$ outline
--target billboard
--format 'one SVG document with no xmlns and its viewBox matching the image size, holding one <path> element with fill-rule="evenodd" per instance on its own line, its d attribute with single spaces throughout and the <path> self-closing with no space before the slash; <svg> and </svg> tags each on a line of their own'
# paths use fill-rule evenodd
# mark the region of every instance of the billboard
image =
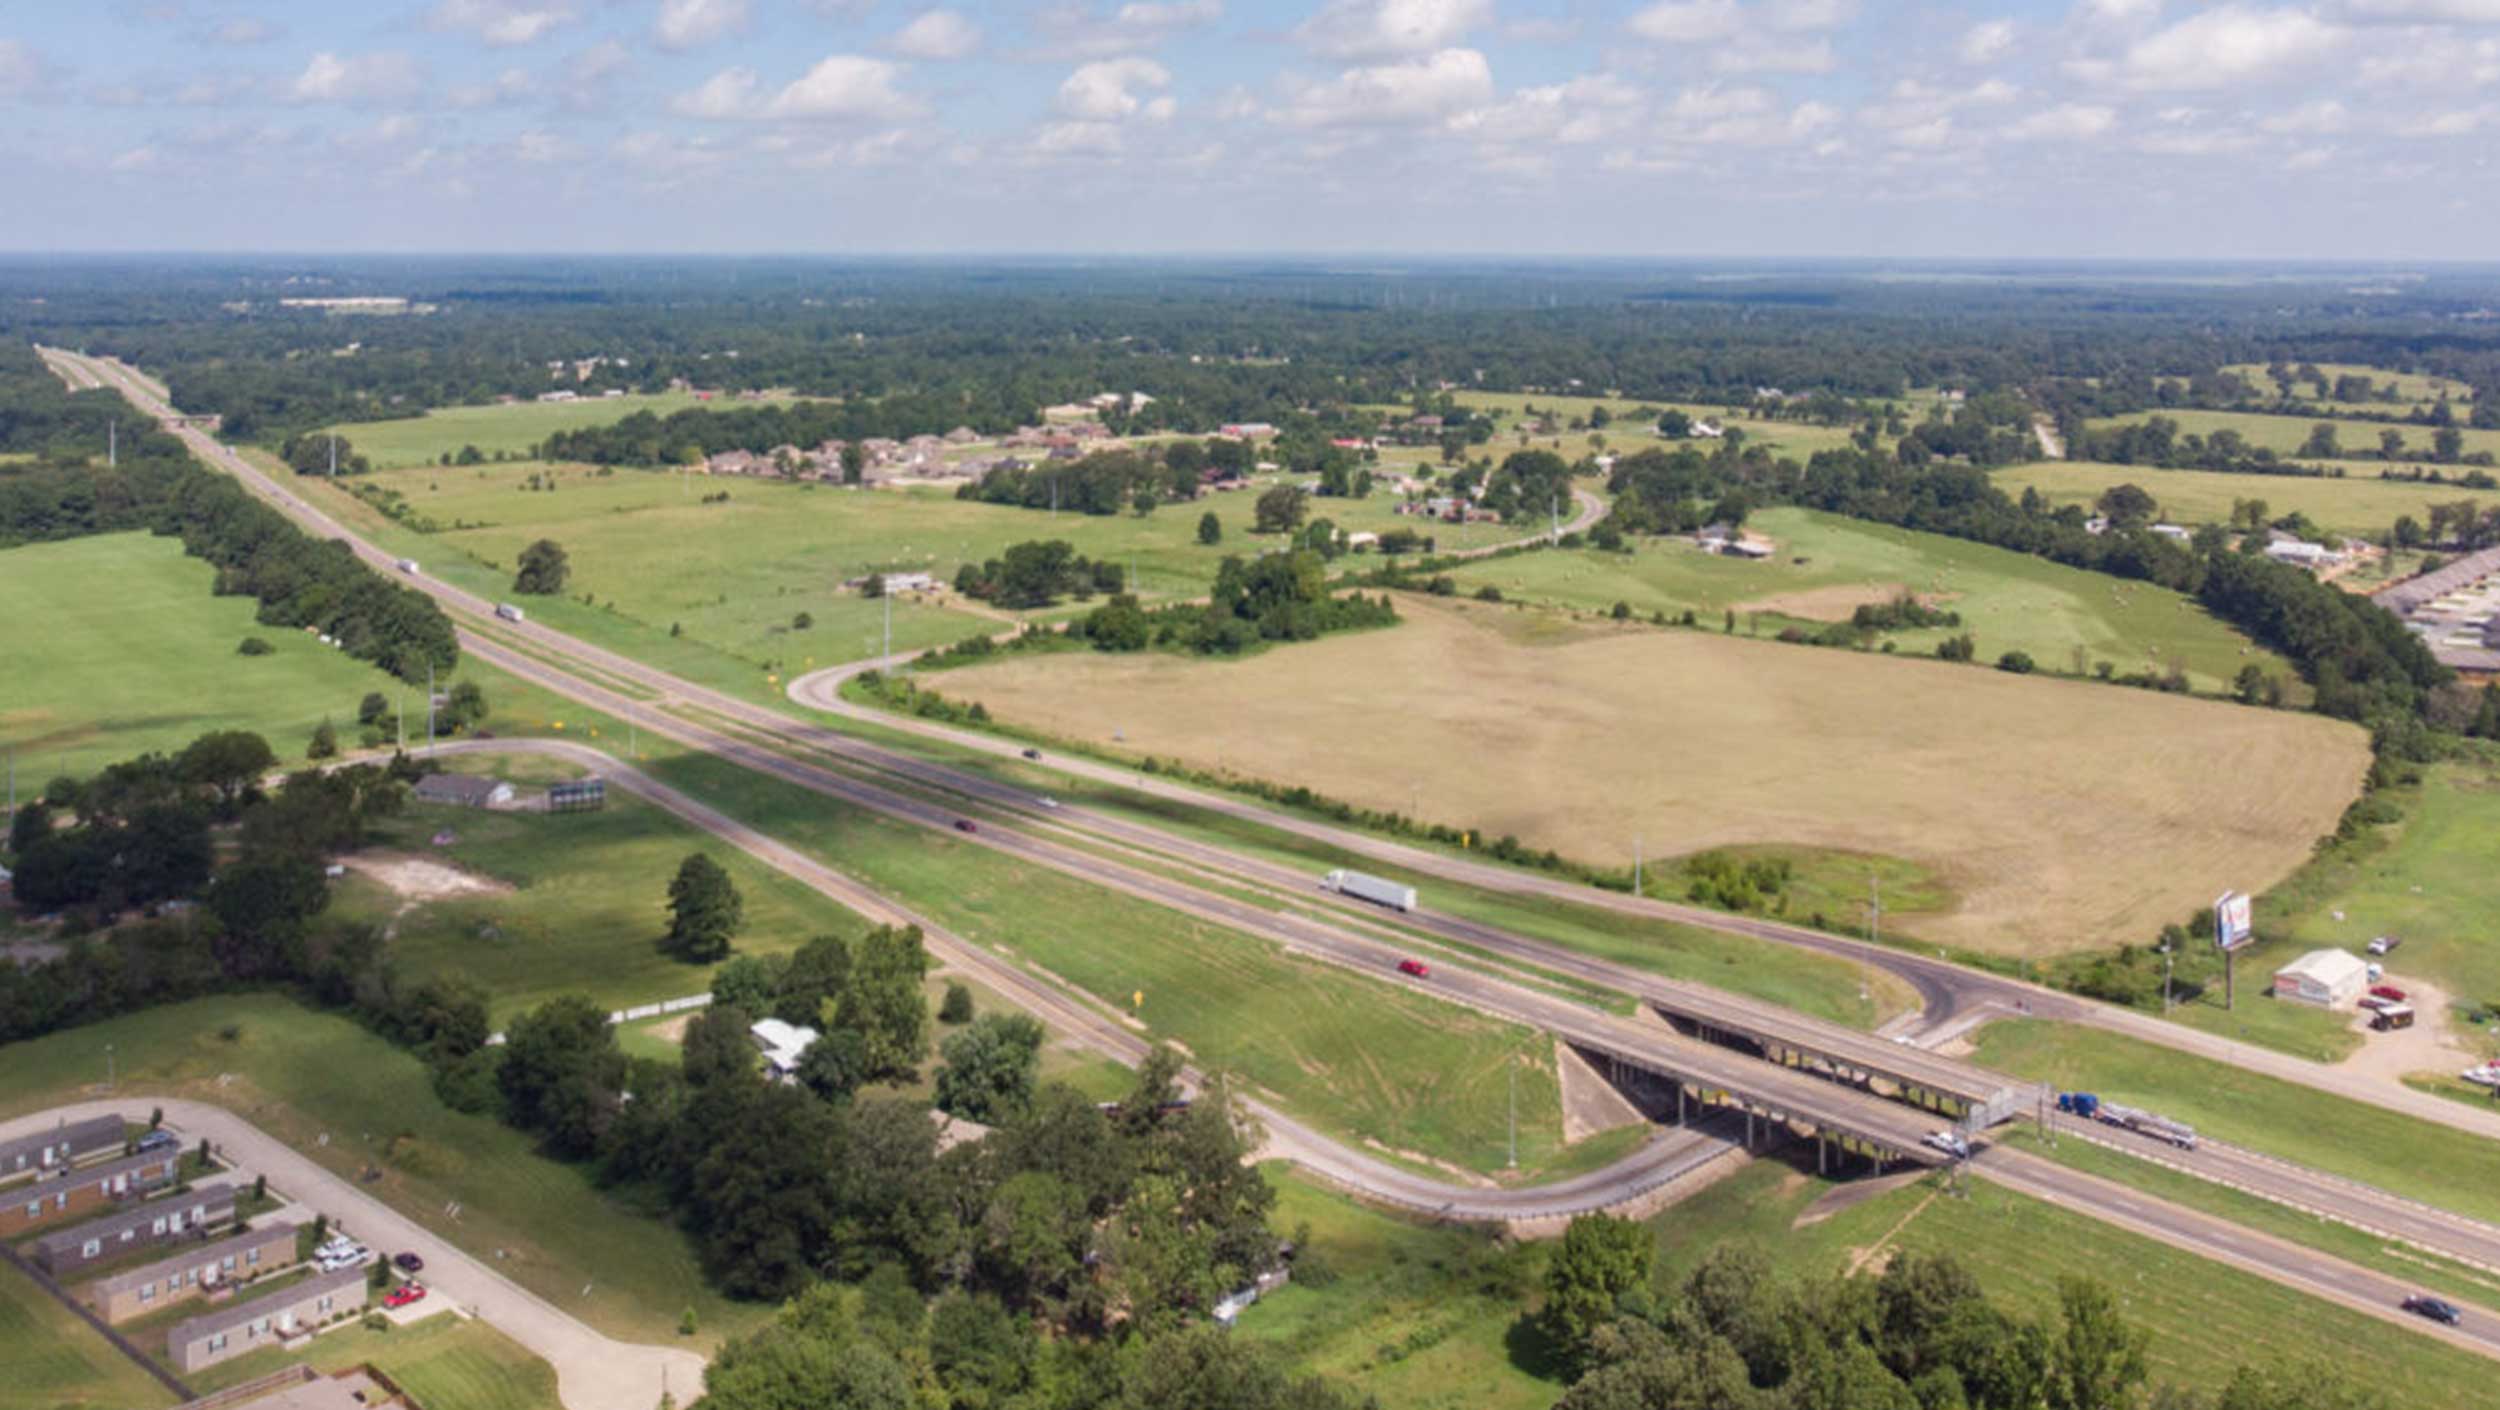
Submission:
<svg viewBox="0 0 2500 1410">
<path fill-rule="evenodd" d="M 2217 948 L 2230 952 L 2245 947 L 2253 938 L 2251 898 L 2245 894 L 2232 891 L 2223 894 L 2214 904 L 2214 938 Z"/>
</svg>

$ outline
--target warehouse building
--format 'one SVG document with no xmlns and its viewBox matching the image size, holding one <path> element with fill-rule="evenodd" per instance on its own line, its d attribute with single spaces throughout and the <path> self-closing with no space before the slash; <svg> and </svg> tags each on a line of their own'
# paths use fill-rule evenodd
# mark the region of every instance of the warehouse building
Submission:
<svg viewBox="0 0 2500 1410">
<path fill-rule="evenodd" d="M 2360 997 L 2369 979 L 2366 963 L 2346 950 L 2328 948 L 2312 951 L 2275 971 L 2272 991 L 2280 998 L 2331 1008 L 2348 1007 Z"/>
</svg>

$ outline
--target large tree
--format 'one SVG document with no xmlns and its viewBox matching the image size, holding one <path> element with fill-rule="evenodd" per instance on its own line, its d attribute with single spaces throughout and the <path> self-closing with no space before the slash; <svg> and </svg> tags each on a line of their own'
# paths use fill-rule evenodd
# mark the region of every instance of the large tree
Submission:
<svg viewBox="0 0 2500 1410">
<path fill-rule="evenodd" d="M 520 594 L 553 595 L 563 591 L 569 577 L 569 560 L 564 550 L 552 540 L 542 538 L 529 545 L 520 552 L 513 591 Z"/>
<path fill-rule="evenodd" d="M 617 1046 L 605 1007 L 577 994 L 554 998 L 512 1021 L 497 1077 L 511 1123 L 539 1135 L 555 1153 L 576 1159 L 593 1153 L 621 1102 L 627 1061 Z"/>
<path fill-rule="evenodd" d="M 1552 1345 L 1568 1364 L 1583 1363 L 1592 1332 L 1614 1318 L 1617 1299 L 1626 1292 L 1646 1286 L 1654 1248 L 1653 1236 L 1638 1222 L 1601 1214 L 1574 1219 L 1548 1267 L 1542 1324 Z"/>
<path fill-rule="evenodd" d="M 692 853 L 683 860 L 668 890 L 669 928 L 665 944 L 677 956 L 692 963 L 712 963 L 728 956 L 731 941 L 744 924 L 742 900 L 728 872 L 704 853 Z"/>
<path fill-rule="evenodd" d="M 214 792 L 222 815 L 229 817 L 258 790 L 259 779 L 275 765 L 275 755 L 264 738 L 247 730 L 215 731 L 195 739 L 176 760 L 176 768 L 185 782 Z"/>
<path fill-rule="evenodd" d="M 1022 1013 L 994 1013 L 982 1016 L 962 1030 L 949 1036 L 940 1048 L 946 1065 L 938 1072 L 935 1099 L 939 1109 L 960 1118 L 993 1125 L 1030 1107 L 1044 1032 L 1038 1021 Z"/>
</svg>

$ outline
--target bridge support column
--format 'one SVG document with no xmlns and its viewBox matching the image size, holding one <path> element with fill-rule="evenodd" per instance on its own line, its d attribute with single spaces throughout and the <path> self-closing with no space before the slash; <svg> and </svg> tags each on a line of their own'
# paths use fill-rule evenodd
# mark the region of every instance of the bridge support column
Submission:
<svg viewBox="0 0 2500 1410">
<path fill-rule="evenodd" d="M 1826 1175 L 1828 1171 L 1828 1150 L 1826 1140 L 1819 1130 L 1816 1137 L 1818 1160 L 1818 1175 Z"/>
<path fill-rule="evenodd" d="M 1749 1152 L 1754 1146 L 1755 1137 L 1754 1132 L 1755 1126 L 1754 1115 L 1748 1107 L 1745 1113 L 1746 1130 L 1745 1141 L 1745 1147 Z"/>
<path fill-rule="evenodd" d="M 1675 1083 L 1677 1110 L 1676 1123 L 1680 1128 L 1686 1124 L 1686 1089 L 1682 1082 Z"/>
</svg>

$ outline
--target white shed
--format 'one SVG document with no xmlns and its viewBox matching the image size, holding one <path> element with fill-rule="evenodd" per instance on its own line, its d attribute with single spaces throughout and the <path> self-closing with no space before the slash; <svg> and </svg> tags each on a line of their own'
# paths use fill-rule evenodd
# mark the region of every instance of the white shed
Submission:
<svg viewBox="0 0 2500 1410">
<path fill-rule="evenodd" d="M 2360 997 L 2368 981 L 2366 962 L 2344 950 L 2331 948 L 2312 951 L 2274 972 L 2273 989 L 2276 997 L 2332 1008 L 2347 1007 Z"/>
</svg>

